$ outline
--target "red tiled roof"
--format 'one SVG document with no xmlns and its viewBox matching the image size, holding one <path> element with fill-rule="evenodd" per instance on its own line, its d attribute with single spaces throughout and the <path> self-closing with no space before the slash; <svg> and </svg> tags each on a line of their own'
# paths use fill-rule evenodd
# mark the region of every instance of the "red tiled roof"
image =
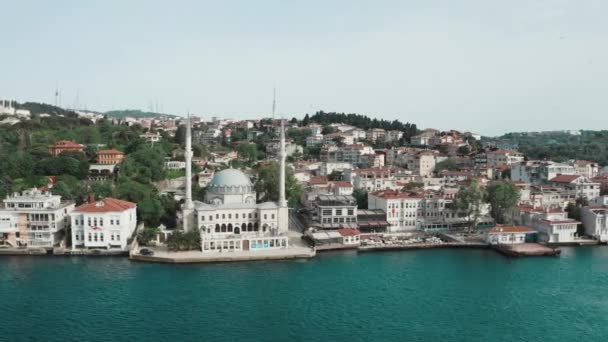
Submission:
<svg viewBox="0 0 608 342">
<path fill-rule="evenodd" d="M 54 145 L 51 145 L 51 147 L 68 147 L 79 148 L 83 148 L 83 145 L 76 143 L 72 141 L 66 140 L 59 140 L 61 141 L 57 141 Z"/>
<path fill-rule="evenodd" d="M 345 228 L 341 229 L 338 229 L 337 231 L 340 235 L 345 236 L 353 236 L 360 235 L 360 231 L 356 229 L 352 229 Z"/>
<path fill-rule="evenodd" d="M 101 150 L 97 152 L 98 156 L 100 154 L 116 154 L 114 155 L 122 154 L 120 155 L 124 154 L 124 153 L 115 149 L 109 149 L 105 150 Z"/>
<path fill-rule="evenodd" d="M 79 212 L 117 212 L 124 211 L 128 209 L 135 208 L 137 204 L 130 202 L 112 198 L 105 198 L 90 203 L 86 203 L 74 209 L 74 211 Z"/>
<path fill-rule="evenodd" d="M 327 184 L 328 182 L 328 181 L 327 177 L 323 176 L 316 176 L 318 177 L 314 177 L 310 178 L 309 183 L 310 184 L 316 184 L 318 185 L 323 184 Z"/>
<path fill-rule="evenodd" d="M 549 180 L 552 182 L 563 183 L 570 183 L 579 178 L 580 177 L 582 177 L 579 175 L 559 175 Z"/>
<path fill-rule="evenodd" d="M 352 187 L 352 184 L 350 182 L 346 181 L 334 181 L 331 183 L 335 186 L 340 187 Z"/>
<path fill-rule="evenodd" d="M 372 195 L 382 198 L 387 199 L 393 199 L 406 198 L 419 199 L 424 197 L 424 195 L 419 193 L 411 192 L 402 192 L 394 190 L 379 190 L 381 191 L 372 192 Z"/>
</svg>

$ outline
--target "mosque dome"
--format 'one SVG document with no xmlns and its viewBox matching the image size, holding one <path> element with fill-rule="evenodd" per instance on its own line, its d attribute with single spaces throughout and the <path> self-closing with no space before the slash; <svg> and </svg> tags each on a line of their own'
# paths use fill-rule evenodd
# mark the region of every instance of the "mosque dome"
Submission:
<svg viewBox="0 0 608 342">
<path fill-rule="evenodd" d="M 248 176 L 245 175 L 241 170 L 231 169 L 226 169 L 216 173 L 215 174 L 209 184 L 208 183 L 209 188 L 236 187 L 251 187 L 252 184 Z"/>
</svg>

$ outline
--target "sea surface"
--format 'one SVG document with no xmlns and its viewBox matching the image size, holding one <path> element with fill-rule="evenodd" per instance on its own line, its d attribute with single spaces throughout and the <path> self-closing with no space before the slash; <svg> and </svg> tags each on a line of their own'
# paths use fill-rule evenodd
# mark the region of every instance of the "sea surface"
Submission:
<svg viewBox="0 0 608 342">
<path fill-rule="evenodd" d="M 137 263 L 121 258 L 91 257 L 0 257 L 0 341 L 347 341 L 608 341 L 608 246 L 564 248 L 561 257 L 509 259 L 490 251 L 477 250 L 434 250 L 356 254 L 352 252 L 324 254 L 310 261 L 234 263 L 195 265 L 170 265 Z"/>
</svg>

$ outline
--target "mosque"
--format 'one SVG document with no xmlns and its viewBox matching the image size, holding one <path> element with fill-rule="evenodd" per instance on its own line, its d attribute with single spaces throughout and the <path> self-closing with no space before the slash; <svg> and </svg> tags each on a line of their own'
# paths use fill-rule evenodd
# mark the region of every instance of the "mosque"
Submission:
<svg viewBox="0 0 608 342">
<path fill-rule="evenodd" d="M 249 177 L 242 171 L 230 168 L 216 173 L 208 185 L 206 194 L 203 202 L 192 200 L 191 167 L 192 152 L 191 145 L 191 128 L 189 118 L 186 133 L 186 198 L 182 210 L 181 217 L 183 226 L 186 231 L 198 226 L 201 236 L 201 247 L 203 253 L 215 253 L 237 251 L 254 251 L 274 249 L 288 249 L 288 209 L 285 193 L 285 136 L 283 124 L 281 122 L 280 145 L 280 193 L 278 202 L 256 203 L 256 193 Z"/>
</svg>

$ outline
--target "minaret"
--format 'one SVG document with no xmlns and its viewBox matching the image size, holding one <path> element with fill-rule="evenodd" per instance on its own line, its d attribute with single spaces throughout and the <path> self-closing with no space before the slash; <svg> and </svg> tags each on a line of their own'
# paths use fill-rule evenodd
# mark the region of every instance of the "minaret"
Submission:
<svg viewBox="0 0 608 342">
<path fill-rule="evenodd" d="M 286 164 L 285 166 L 286 161 L 285 142 L 284 120 L 281 118 L 280 137 L 280 150 L 279 154 L 280 162 L 280 180 L 279 207 L 287 207 L 287 204 L 285 192 L 286 170 L 285 172 Z"/>
<path fill-rule="evenodd" d="M 185 201 L 183 207 L 183 227 L 186 232 L 193 226 L 193 220 L 192 183 L 192 171 L 191 169 L 193 152 L 191 146 L 191 119 L 189 114 L 188 114 L 186 126 L 186 134 L 185 151 L 184 153 L 186 165 L 185 173 L 185 180 L 186 196 Z"/>
</svg>

